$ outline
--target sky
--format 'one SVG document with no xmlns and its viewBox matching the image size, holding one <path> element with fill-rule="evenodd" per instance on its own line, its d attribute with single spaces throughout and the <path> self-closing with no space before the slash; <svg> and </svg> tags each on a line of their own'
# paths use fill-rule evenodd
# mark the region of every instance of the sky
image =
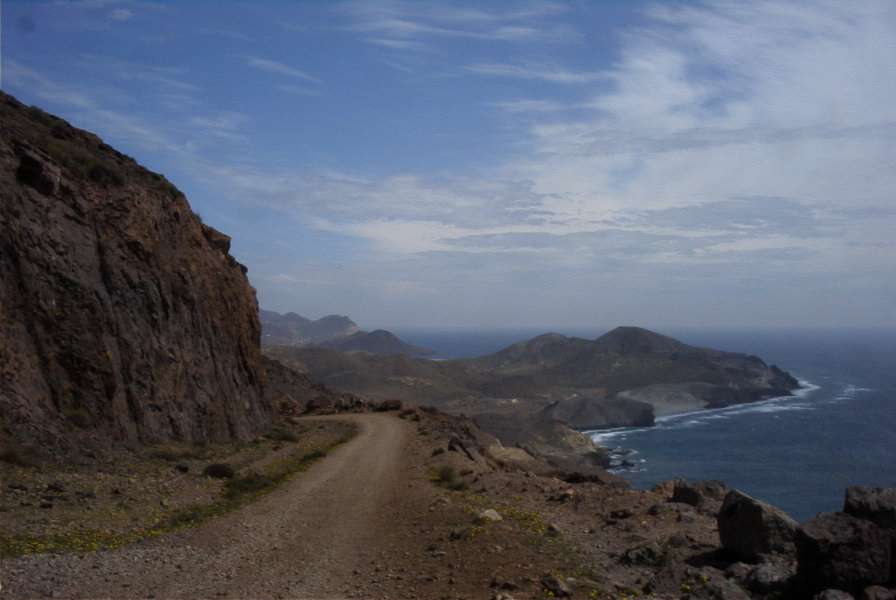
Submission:
<svg viewBox="0 0 896 600">
<path fill-rule="evenodd" d="M 249 1 L 2 0 L 1 89 L 87 130 L 177 185 L 206 223 L 232 236 L 232 254 L 244 265 L 262 308 L 315 318 L 339 313 L 370 329 L 653 327 L 891 327 L 896 325 L 896 1 L 517 1 Z"/>
</svg>

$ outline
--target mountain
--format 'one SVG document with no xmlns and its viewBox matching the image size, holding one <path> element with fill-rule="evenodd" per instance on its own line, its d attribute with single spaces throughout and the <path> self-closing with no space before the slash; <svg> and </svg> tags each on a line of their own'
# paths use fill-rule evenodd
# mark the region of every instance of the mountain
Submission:
<svg viewBox="0 0 896 600">
<path fill-rule="evenodd" d="M 27 106 L 0 92 L 0 372 L 0 417 L 5 438 L 57 445 L 89 437 L 135 441 L 209 441 L 251 438 L 270 423 L 274 410 L 263 394 L 264 369 L 259 342 L 258 304 L 243 267 L 229 253 L 230 237 L 202 223 L 182 194 L 162 176 L 146 170 L 96 137 L 36 108 Z"/>
<path fill-rule="evenodd" d="M 345 337 L 328 340 L 319 344 L 317 346 L 344 352 L 363 352 L 373 354 L 404 354 L 410 356 L 417 356 L 433 354 L 433 351 L 404 342 L 387 330 L 378 329 L 371 332 L 360 331 Z"/>
<path fill-rule="evenodd" d="M 261 310 L 259 314 L 262 330 L 262 345 L 306 346 L 315 345 L 326 341 L 350 336 L 363 330 L 347 317 L 336 315 L 326 316 L 318 320 L 311 320 L 291 312 L 282 315 L 273 311 Z"/>
<path fill-rule="evenodd" d="M 262 330 L 262 345 L 267 346 L 316 347 L 327 348 L 344 352 L 362 352 L 372 354 L 405 354 L 409 356 L 433 355 L 433 351 L 404 342 L 391 333 L 381 329 L 366 333 L 346 316 L 330 315 L 314 321 L 291 312 L 282 315 L 273 311 L 261 310 L 260 315 Z"/>
<path fill-rule="evenodd" d="M 320 349 L 278 348 L 274 357 L 297 370 L 335 387 L 377 400 L 396 398 L 415 403 L 432 405 L 451 412 L 470 414 L 556 419 L 578 429 L 652 425 L 658 414 L 745 402 L 786 395 L 800 386 L 797 381 L 774 365 L 769 366 L 755 356 L 696 347 L 639 327 L 619 327 L 594 340 L 567 337 L 553 332 L 514 344 L 491 355 L 469 359 L 438 361 L 422 359 L 352 355 Z"/>
<path fill-rule="evenodd" d="M 774 366 L 769 367 L 759 357 L 690 346 L 669 337 L 637 327 L 619 327 L 593 341 L 550 334 L 521 343 L 474 361 L 476 365 L 497 372 L 528 376 L 544 385 L 567 388 L 601 389 L 605 395 L 613 395 L 658 384 L 702 384 L 701 394 L 709 404 L 718 405 L 784 395 L 798 386 L 798 382 Z"/>
</svg>

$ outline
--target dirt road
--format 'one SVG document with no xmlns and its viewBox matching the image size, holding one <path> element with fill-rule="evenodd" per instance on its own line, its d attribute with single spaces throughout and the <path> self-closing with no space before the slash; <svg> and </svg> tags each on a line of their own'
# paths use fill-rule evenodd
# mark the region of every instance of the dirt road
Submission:
<svg viewBox="0 0 896 600">
<path fill-rule="evenodd" d="M 118 550 L 80 555 L 34 555 L 3 562 L 2 598 L 37 597 L 88 598 L 214 598 L 299 598 L 354 597 L 368 594 L 365 586 L 385 554 L 378 541 L 399 509 L 408 510 L 421 501 L 420 494 L 413 493 L 421 474 L 409 463 L 406 448 L 414 430 L 406 421 L 382 414 L 347 415 L 361 426 L 359 435 L 262 500 L 196 528 L 164 536 L 158 540 Z"/>
</svg>

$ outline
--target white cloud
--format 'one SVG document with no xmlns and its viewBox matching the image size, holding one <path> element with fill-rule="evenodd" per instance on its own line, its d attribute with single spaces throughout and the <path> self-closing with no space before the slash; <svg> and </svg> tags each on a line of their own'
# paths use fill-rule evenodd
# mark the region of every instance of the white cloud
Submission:
<svg viewBox="0 0 896 600">
<path fill-rule="evenodd" d="M 480 63 L 467 67 L 467 71 L 483 75 L 490 75 L 526 79 L 540 80 L 552 83 L 578 85 L 592 83 L 604 77 L 598 73 L 593 73 L 570 71 L 557 65 L 543 64 L 520 64 Z"/>
<path fill-rule="evenodd" d="M 250 56 L 245 59 L 247 63 L 250 67 L 308 81 L 317 84 L 321 84 L 320 80 L 299 70 L 284 64 L 280 62 L 268 59 Z"/>
<path fill-rule="evenodd" d="M 388 2 L 363 0 L 343 3 L 340 9 L 354 20 L 350 29 L 369 35 L 368 41 L 395 47 L 396 43 L 412 40 L 429 43 L 442 39 L 470 39 L 512 42 L 533 42 L 567 43 L 579 37 L 574 29 L 556 22 L 554 18 L 569 10 L 562 3 L 546 2 L 529 2 L 506 4 L 479 4 L 463 7 L 447 2 Z"/>
<path fill-rule="evenodd" d="M 134 12 L 128 9 L 119 8 L 121 9 L 116 9 L 110 12 L 110 16 L 112 20 L 121 22 L 130 20 L 135 16 Z"/>
</svg>

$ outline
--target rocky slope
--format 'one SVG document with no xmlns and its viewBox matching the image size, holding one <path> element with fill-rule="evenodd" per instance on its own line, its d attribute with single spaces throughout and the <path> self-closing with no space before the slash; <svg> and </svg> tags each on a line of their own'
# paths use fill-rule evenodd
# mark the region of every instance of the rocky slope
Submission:
<svg viewBox="0 0 896 600">
<path fill-rule="evenodd" d="M 0 323 L 0 417 L 7 444 L 82 439 L 146 441 L 247 439 L 271 421 L 274 407 L 263 396 L 264 369 L 259 344 L 260 330 L 256 297 L 243 268 L 229 253 L 230 238 L 199 221 L 182 194 L 161 176 L 150 172 L 88 133 L 4 94 L 0 98 Z"/>
</svg>

